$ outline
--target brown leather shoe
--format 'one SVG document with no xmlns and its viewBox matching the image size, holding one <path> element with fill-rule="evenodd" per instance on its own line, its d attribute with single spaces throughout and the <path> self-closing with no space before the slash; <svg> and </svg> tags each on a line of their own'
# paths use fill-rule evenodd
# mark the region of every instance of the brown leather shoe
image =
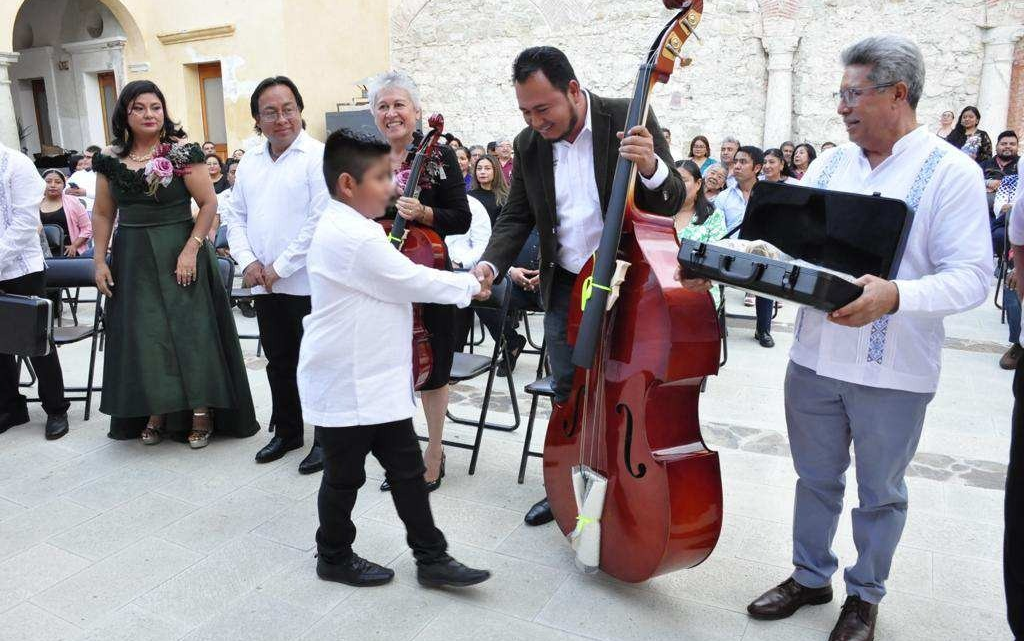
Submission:
<svg viewBox="0 0 1024 641">
<path fill-rule="evenodd" d="M 829 637 L 829 641 L 873 641 L 878 606 L 862 600 L 856 596 L 848 596 L 844 604 L 839 618 Z"/>
<path fill-rule="evenodd" d="M 750 604 L 747 609 L 749 614 L 754 618 L 764 620 L 774 620 L 786 618 L 792 615 L 804 605 L 820 605 L 830 602 L 833 597 L 831 585 L 820 588 L 810 588 L 802 585 L 790 578 L 762 595 Z"/>
<path fill-rule="evenodd" d="M 1022 355 L 1024 355 L 1024 349 L 1019 344 L 1015 343 L 1010 346 L 1010 347 L 1002 356 L 999 362 L 1000 367 L 1005 370 L 1015 370 Z"/>
</svg>

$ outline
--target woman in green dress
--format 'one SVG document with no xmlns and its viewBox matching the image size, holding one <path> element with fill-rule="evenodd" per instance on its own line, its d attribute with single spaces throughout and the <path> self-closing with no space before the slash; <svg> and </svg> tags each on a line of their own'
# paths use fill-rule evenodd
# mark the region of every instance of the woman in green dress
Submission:
<svg viewBox="0 0 1024 641">
<path fill-rule="evenodd" d="M 158 444 L 165 436 L 185 440 L 195 449 L 205 447 L 212 433 L 246 438 L 259 430 L 228 296 L 218 270 L 215 253 L 206 240 L 218 203 L 199 145 L 183 143 L 185 134 L 168 116 L 162 91 L 150 81 L 133 81 L 123 88 L 112 117 L 113 145 L 92 160 L 98 179 L 93 216 L 96 285 L 108 298 L 105 308 L 106 341 L 101 411 L 111 416 L 109 436 L 115 439 L 141 438 L 144 444 Z M 116 213 L 117 227 L 108 263 L 102 249 L 108 246 Z M 200 206 L 195 220 L 191 213 L 191 200 Z"/>
<path fill-rule="evenodd" d="M 723 211 L 717 208 L 706 198 L 700 167 L 690 159 L 677 163 L 677 170 L 681 176 L 686 187 L 686 197 L 673 219 L 678 239 L 694 240 L 700 242 L 712 243 L 721 239 L 727 234 L 727 228 Z M 711 294 L 716 310 L 721 302 L 718 288 L 712 288 Z"/>
</svg>

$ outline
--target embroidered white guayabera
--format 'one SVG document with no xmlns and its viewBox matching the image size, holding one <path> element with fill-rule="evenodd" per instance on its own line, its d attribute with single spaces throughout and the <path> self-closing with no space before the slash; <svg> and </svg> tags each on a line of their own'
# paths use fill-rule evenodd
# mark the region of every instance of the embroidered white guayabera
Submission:
<svg viewBox="0 0 1024 641">
<path fill-rule="evenodd" d="M 803 179 L 803 184 L 839 191 L 880 195 L 904 200 L 915 214 L 895 281 L 900 293 L 899 311 L 862 328 L 844 327 L 828 321 L 824 313 L 811 309 L 800 309 L 790 359 L 824 376 L 857 384 L 922 393 L 934 393 L 938 383 L 943 339 L 943 317 L 970 309 L 984 301 L 989 289 L 992 271 L 991 243 L 988 232 L 987 204 L 981 172 L 976 163 L 921 126 L 895 143 L 892 154 L 872 169 L 860 148 L 850 143 L 825 153 L 814 162 Z"/>
</svg>

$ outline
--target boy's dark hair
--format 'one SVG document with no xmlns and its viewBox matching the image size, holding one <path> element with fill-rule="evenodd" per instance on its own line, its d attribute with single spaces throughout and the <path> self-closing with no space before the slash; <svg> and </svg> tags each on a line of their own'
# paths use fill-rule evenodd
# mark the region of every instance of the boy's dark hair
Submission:
<svg viewBox="0 0 1024 641">
<path fill-rule="evenodd" d="M 390 145 L 378 139 L 346 128 L 342 128 L 331 133 L 326 140 L 323 163 L 323 173 L 331 196 L 338 196 L 335 192 L 338 180 L 342 174 L 346 173 L 352 176 L 357 183 L 361 182 L 367 169 L 377 160 L 389 154 L 391 149 Z"/>
<path fill-rule="evenodd" d="M 751 159 L 753 165 L 764 165 L 764 152 L 757 146 L 740 146 L 736 153 L 742 152 L 747 154 Z"/>
<path fill-rule="evenodd" d="M 94 154 L 99 153 L 103 150 L 98 146 L 96 145 L 90 145 L 84 150 L 86 151 Z"/>
<path fill-rule="evenodd" d="M 513 80 L 517 85 L 526 82 L 535 72 L 542 72 L 552 85 L 564 93 L 568 92 L 570 82 L 577 79 L 575 72 L 566 55 L 559 49 L 549 46 L 539 46 L 526 49 L 517 56 L 513 65 Z"/>
</svg>

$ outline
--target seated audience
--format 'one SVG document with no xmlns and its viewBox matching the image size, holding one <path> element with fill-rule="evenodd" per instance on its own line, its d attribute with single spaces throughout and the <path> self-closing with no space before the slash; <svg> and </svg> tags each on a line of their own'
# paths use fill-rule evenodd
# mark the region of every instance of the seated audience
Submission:
<svg viewBox="0 0 1024 641">
<path fill-rule="evenodd" d="M 81 159 L 76 162 L 76 168 L 70 175 L 67 182 L 68 186 L 65 190 L 67 194 L 81 198 L 87 212 L 91 216 L 92 209 L 95 197 L 96 185 L 96 175 L 92 168 L 92 156 L 101 151 L 97 145 L 87 147 Z"/>
<path fill-rule="evenodd" d="M 471 159 L 469 152 L 465 147 L 454 147 L 458 163 L 463 176 L 466 192 L 470 191 L 472 183 L 471 166 L 472 166 Z"/>
<path fill-rule="evenodd" d="M 88 243 L 92 236 L 92 224 L 84 205 L 78 198 L 65 193 L 66 181 L 63 173 L 55 168 L 44 172 L 45 187 L 42 200 L 39 206 L 39 217 L 41 225 L 54 225 L 60 227 L 64 235 L 64 246 L 56 249 L 65 257 L 91 256 L 92 252 L 88 250 Z"/>
<path fill-rule="evenodd" d="M 692 139 L 689 151 L 689 160 L 693 161 L 700 169 L 702 173 L 709 167 L 718 161 L 710 157 L 710 144 L 707 138 L 701 134 Z"/>
<path fill-rule="evenodd" d="M 205 163 L 208 169 L 211 181 L 213 182 L 215 194 L 218 194 L 230 187 L 223 173 L 224 167 L 218 155 L 214 153 L 205 155 Z"/>
<path fill-rule="evenodd" d="M 724 190 L 727 182 L 728 172 L 724 165 L 720 163 L 716 163 L 703 170 L 704 189 L 706 198 L 712 203 L 720 192 Z"/>
<path fill-rule="evenodd" d="M 509 186 L 500 168 L 500 162 L 495 156 L 487 154 L 476 162 L 473 178 L 469 195 L 477 199 L 486 207 L 493 227 L 501 209 L 505 204 L 509 191 Z"/>
<path fill-rule="evenodd" d="M 769 182 L 786 183 L 791 183 L 800 182 L 792 177 L 790 169 L 786 163 L 781 149 L 777 148 L 770 148 L 764 152 L 765 161 L 762 171 L 762 179 Z"/>
<path fill-rule="evenodd" d="M 791 175 L 797 180 L 801 179 L 810 165 L 816 159 L 816 153 L 814 147 L 807 143 L 801 143 L 794 148 L 791 165 Z"/>
</svg>

